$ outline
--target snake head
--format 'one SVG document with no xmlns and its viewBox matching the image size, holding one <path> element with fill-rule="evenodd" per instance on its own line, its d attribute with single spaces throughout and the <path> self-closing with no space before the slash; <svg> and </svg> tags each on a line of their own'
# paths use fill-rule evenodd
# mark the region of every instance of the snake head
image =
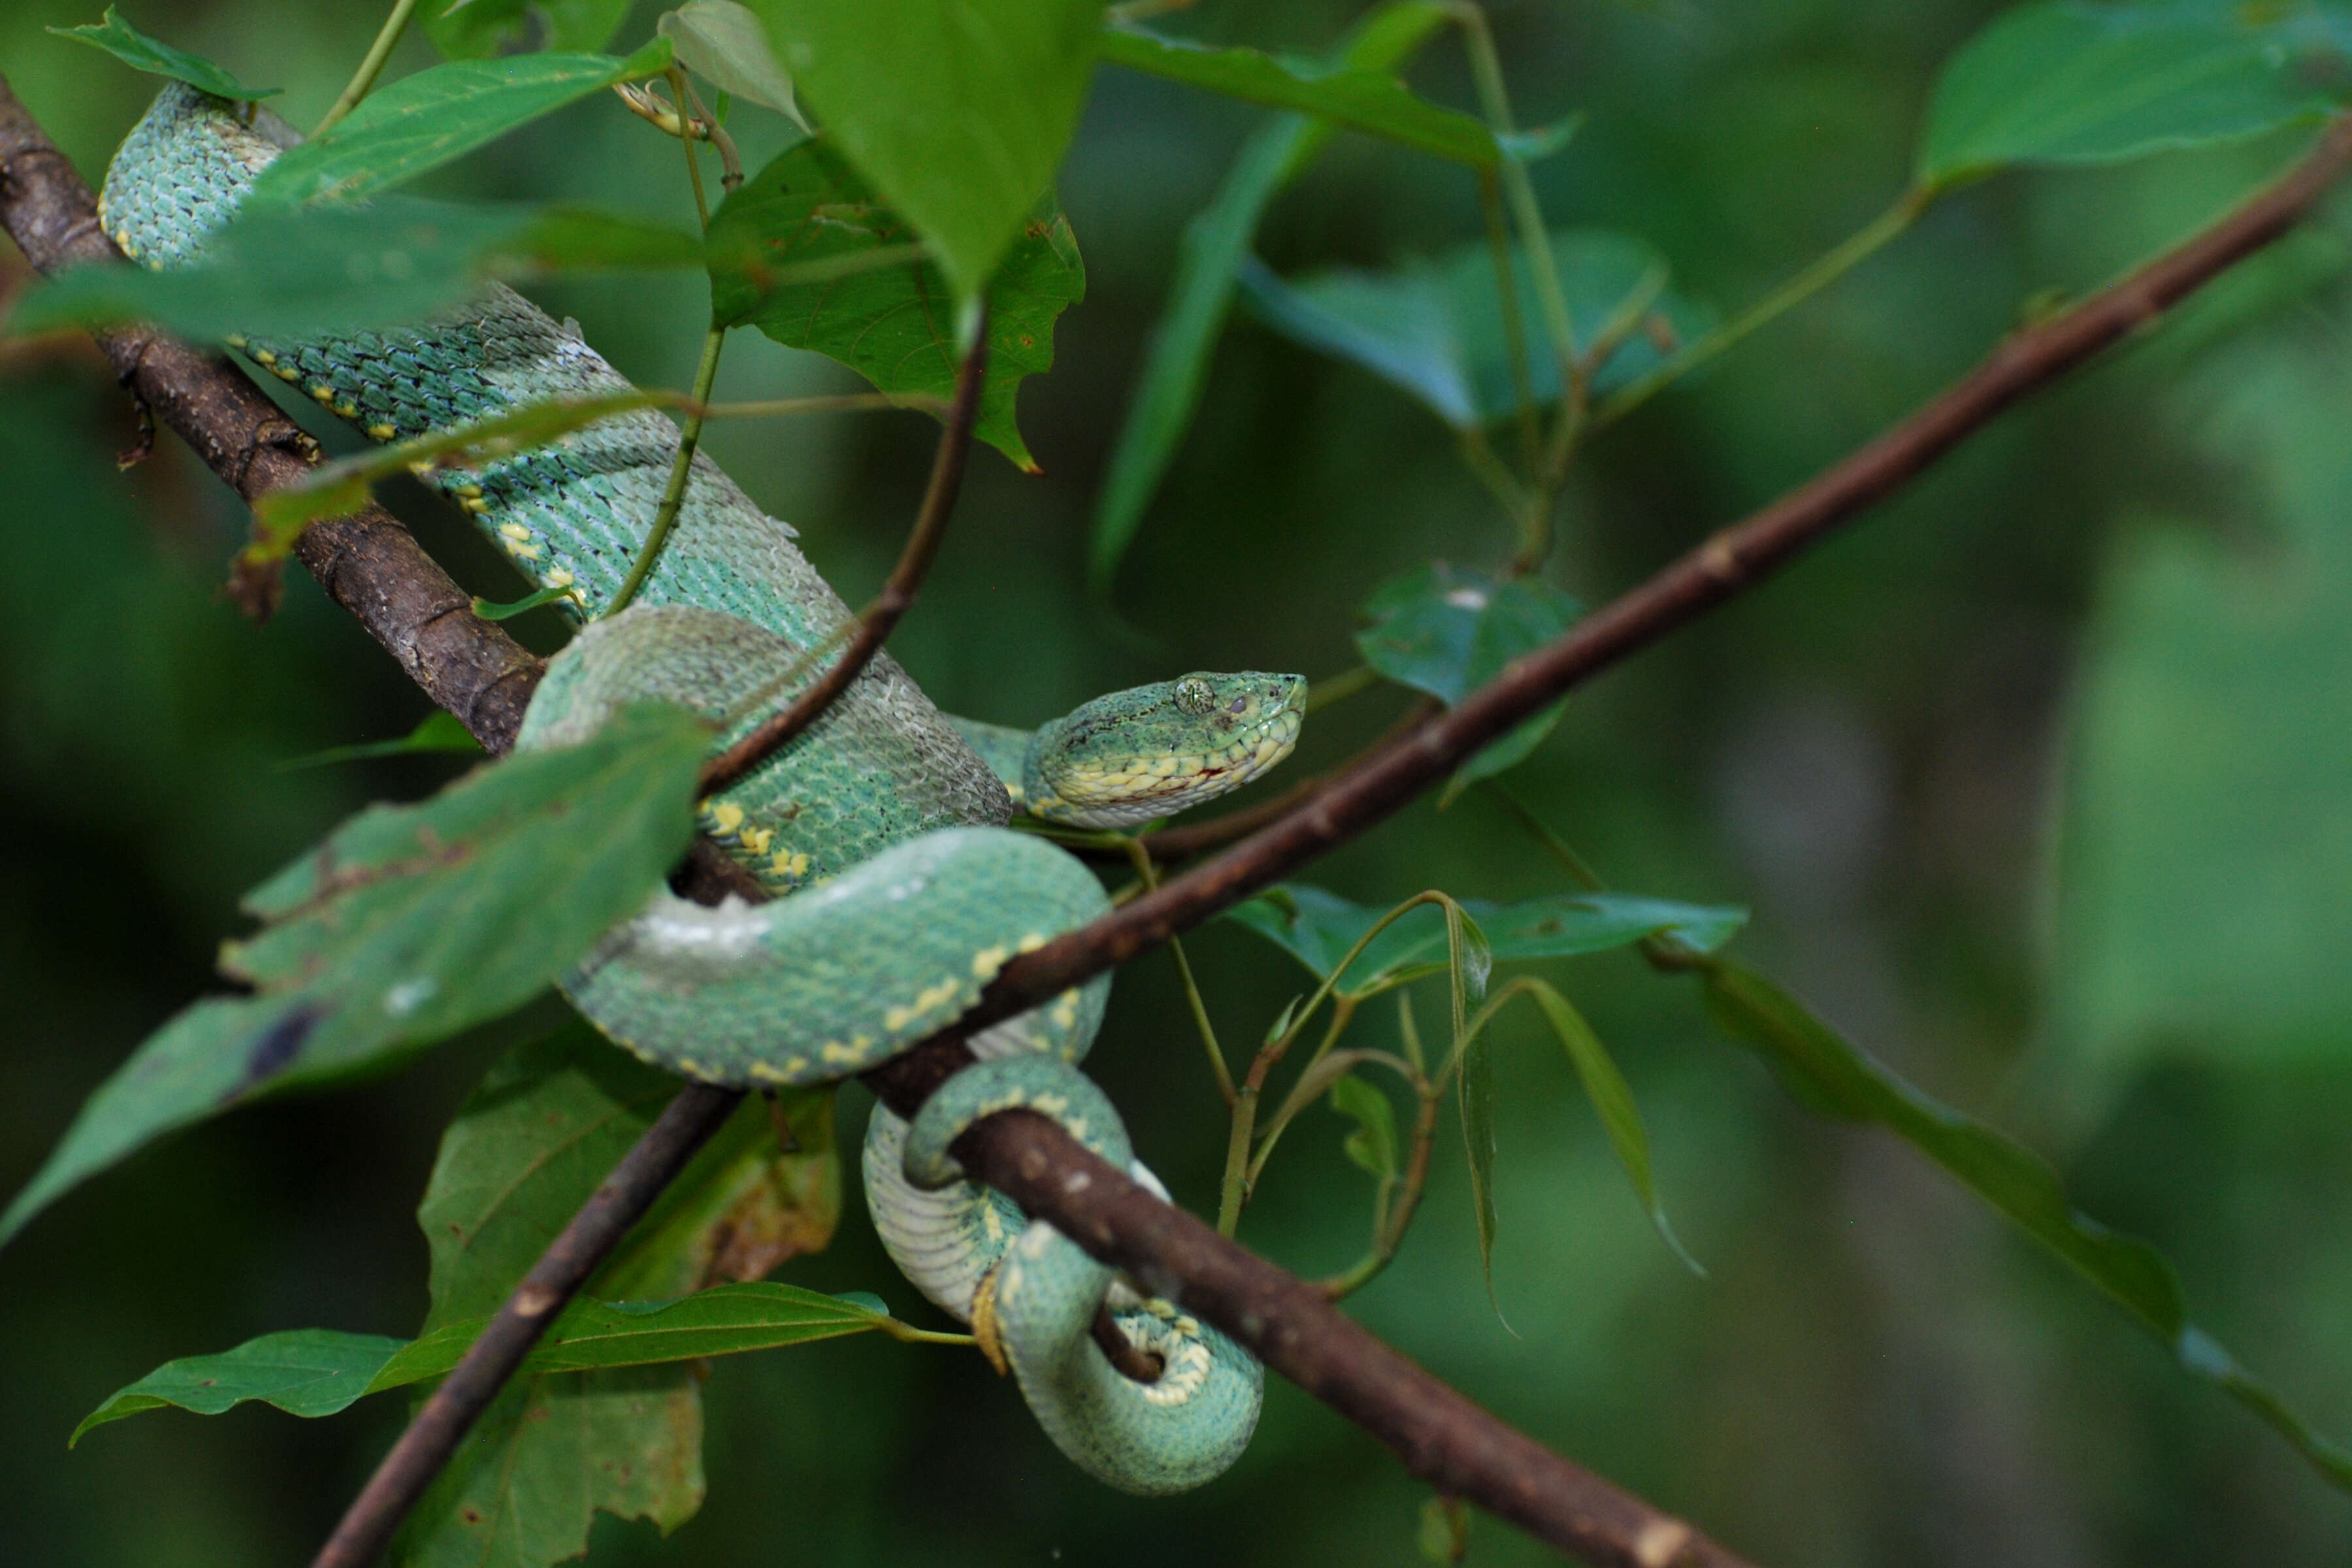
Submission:
<svg viewBox="0 0 2352 1568">
<path fill-rule="evenodd" d="M 1290 754 L 1303 721 L 1307 681 L 1302 676 L 1246 671 L 1196 673 L 1100 697 L 1038 730 L 1029 748 L 1025 770 L 1026 809 L 1047 820 L 1092 828 L 1125 828 L 1213 800 L 1254 779 Z"/>
</svg>

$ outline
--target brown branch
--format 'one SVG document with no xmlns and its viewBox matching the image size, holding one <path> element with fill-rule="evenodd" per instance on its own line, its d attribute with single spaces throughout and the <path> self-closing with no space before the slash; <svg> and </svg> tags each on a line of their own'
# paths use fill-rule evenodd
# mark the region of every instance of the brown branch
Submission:
<svg viewBox="0 0 2352 1568">
<path fill-rule="evenodd" d="M 792 703 L 704 765 L 698 788 L 705 797 L 739 781 L 795 735 L 801 733 L 857 678 L 908 609 L 935 557 L 959 492 L 977 416 L 987 359 L 987 321 L 984 306 L 973 345 L 960 365 L 952 401 L 937 448 L 925 497 L 902 553 L 878 595 L 858 613 L 856 632 L 837 661 Z"/>
<path fill-rule="evenodd" d="M 388 512 L 373 502 L 352 514 L 315 524 L 296 546 L 297 556 L 332 598 L 355 616 L 435 702 L 456 715 L 488 749 L 499 752 L 509 746 L 543 666 L 500 628 L 472 615 L 469 599 Z M 226 360 L 148 331 L 133 329 L 99 333 L 98 341 L 126 387 L 191 447 L 216 475 L 247 500 L 308 478 L 316 453 L 308 437 Z M 36 268 L 46 274 L 70 264 L 126 264 L 100 227 L 91 190 L 0 78 L 0 221 Z"/>
<path fill-rule="evenodd" d="M 434 1392 L 385 1457 L 313 1560 L 312 1568 L 363 1568 L 384 1551 L 402 1519 L 429 1488 L 457 1446 L 572 1298 L 731 1113 L 742 1092 L 689 1083 L 666 1109 L 538 1260 L 457 1366 Z"/>
</svg>

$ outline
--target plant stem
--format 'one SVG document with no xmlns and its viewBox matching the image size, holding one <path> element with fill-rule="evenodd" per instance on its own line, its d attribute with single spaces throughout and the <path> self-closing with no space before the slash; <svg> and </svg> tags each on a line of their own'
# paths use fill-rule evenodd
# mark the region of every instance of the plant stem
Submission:
<svg viewBox="0 0 2352 1568">
<path fill-rule="evenodd" d="M 697 407 L 687 418 L 667 486 L 645 542 L 613 599 L 597 618 L 604 619 L 618 615 L 634 600 L 664 549 L 681 509 L 705 418 L 700 406 L 708 404 L 727 329 L 714 324 L 708 332 L 691 397 Z"/>
<path fill-rule="evenodd" d="M 1839 279 L 1906 231 L 1935 199 L 1936 191 L 1915 185 L 1880 216 L 1806 267 L 1769 295 L 1602 400 L 1591 416 L 1591 426 L 1597 429 L 1622 418 L 1666 387 L 1707 363 Z"/>
<path fill-rule="evenodd" d="M 372 89 L 418 4 L 418 0 L 397 0 L 359 68 L 333 105 L 310 133 L 313 138 L 323 134 L 348 114 Z"/>
<path fill-rule="evenodd" d="M 1306 702 L 1306 711 L 1310 714 L 1376 687 L 1383 679 L 1369 665 L 1360 664 L 1320 681 L 1310 683 Z"/>
<path fill-rule="evenodd" d="M 701 228 L 707 233 L 710 220 L 705 188 L 697 156 L 694 135 L 682 132 L 678 138 L 686 161 Z M 673 65 L 665 73 L 672 90 L 681 125 L 689 128 L 694 124 L 687 107 L 689 90 L 686 75 L 682 68 Z"/>
<path fill-rule="evenodd" d="M 1237 1095 L 1223 1052 L 1218 1039 L 1181 939 L 1171 939 L 1171 947 L 1193 1019 L 1206 1052 L 1219 1094 L 1229 1109 L 1236 1104 Z M 1154 862 L 1142 839 L 1132 836 L 1120 835 L 1141 887 L 1147 891 L 1158 888 L 1159 879 Z"/>
</svg>

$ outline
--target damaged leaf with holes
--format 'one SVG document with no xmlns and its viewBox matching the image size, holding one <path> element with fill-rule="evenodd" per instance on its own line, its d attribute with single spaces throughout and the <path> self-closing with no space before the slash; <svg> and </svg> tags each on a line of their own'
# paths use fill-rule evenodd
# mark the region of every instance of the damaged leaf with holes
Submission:
<svg viewBox="0 0 2352 1568">
<path fill-rule="evenodd" d="M 640 905 L 690 842 L 696 775 L 710 738 L 698 720 L 680 708 L 629 708 L 587 743 L 515 755 L 478 768 L 418 805 L 372 807 L 349 819 L 323 843 L 246 896 L 245 909 L 265 924 L 252 938 L 225 945 L 220 969 L 254 994 L 200 1001 L 166 1024 L 96 1090 L 46 1164 L 0 1218 L 3 1240 L 60 1193 L 163 1133 L 266 1093 L 350 1076 L 509 1012 L 547 987 L 583 956 L 601 932 Z"/>
<path fill-rule="evenodd" d="M 959 356 L 955 342 L 956 304 L 945 273 L 920 253 L 918 236 L 826 142 L 808 140 L 788 150 L 747 180 L 714 214 L 710 234 L 713 320 L 722 326 L 751 325 L 780 344 L 821 353 L 856 370 L 882 392 L 945 397 L 953 390 Z M 989 358 L 975 434 L 1025 470 L 1039 468 L 1015 426 L 1015 402 L 1022 380 L 1052 368 L 1056 319 L 1085 294 L 1085 272 L 1072 231 L 1050 192 L 1041 196 L 996 266 L 987 290 Z M 827 263 L 843 269 L 816 282 L 785 280 Z"/>
</svg>

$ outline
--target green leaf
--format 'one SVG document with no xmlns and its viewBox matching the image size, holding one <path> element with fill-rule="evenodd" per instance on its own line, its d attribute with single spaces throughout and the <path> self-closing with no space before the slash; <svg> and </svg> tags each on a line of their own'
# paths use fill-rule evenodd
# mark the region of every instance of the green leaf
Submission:
<svg viewBox="0 0 2352 1568">
<path fill-rule="evenodd" d="M 484 58 L 509 53 L 532 41 L 536 16 L 546 19 L 545 48 L 559 51 L 595 52 L 605 49 L 631 9 L 632 0 L 466 0 L 455 5 L 428 0 L 419 22 L 444 58 Z"/>
<path fill-rule="evenodd" d="M 1424 1500 L 1420 1510 L 1415 1542 L 1423 1560 L 1436 1564 L 1454 1564 L 1466 1562 L 1471 1518 L 1470 1510 L 1460 1500 L 1435 1494 Z"/>
<path fill-rule="evenodd" d="M 958 361 L 951 293 L 943 272 L 914 248 L 914 233 L 824 142 L 809 140 L 778 156 L 723 202 L 711 225 L 713 319 L 723 325 L 752 324 L 778 342 L 826 354 L 859 372 L 883 392 L 945 396 L 952 391 Z M 1015 403 L 1020 382 L 1052 366 L 1055 319 L 1084 294 L 1085 274 L 1068 224 L 1047 194 L 1002 258 L 990 285 L 989 359 L 976 434 L 1026 470 L 1037 468 L 1015 426 Z M 793 270 L 867 258 L 888 264 L 815 281 L 783 281 Z"/>
<path fill-rule="evenodd" d="M 671 39 L 678 62 L 728 95 L 757 103 L 784 114 L 805 131 L 810 130 L 798 107 L 789 77 L 774 58 L 764 26 L 754 13 L 733 0 L 689 0 L 688 4 L 661 16 L 656 26 L 659 35 Z"/>
<path fill-rule="evenodd" d="M 373 194 L 446 163 L 560 108 L 622 81 L 658 73 L 670 62 L 671 45 L 658 38 L 625 58 L 586 53 L 522 55 L 496 59 L 453 59 L 403 79 L 371 94 L 328 133 L 289 149 L 264 170 L 247 195 L 247 205 L 295 204 Z"/>
<path fill-rule="evenodd" d="M 928 240 L 958 299 L 972 298 L 987 286 L 1048 187 L 1076 127 L 1101 32 L 1102 0 L 757 0 L 760 12 L 797 88 L 852 163 L 886 202 Z"/>
<path fill-rule="evenodd" d="M 1304 172 L 1329 140 L 1332 124 L 1295 114 L 1274 118 L 1250 138 L 1209 206 L 1187 223 L 1168 302 L 1147 346 L 1144 369 L 1114 449 L 1096 508 L 1087 568 L 1096 592 L 1106 592 L 1200 404 L 1212 353 L 1262 215 L 1276 193 Z M 1393 0 L 1367 15 L 1336 58 L 1339 66 L 1380 72 L 1395 68 L 1449 21 L 1444 9 L 1428 0 Z"/>
<path fill-rule="evenodd" d="M 1483 929 L 1496 960 L 1518 960 L 1580 955 L 1632 945 L 1653 936 L 1668 936 L 1703 953 L 1718 949 L 1745 922 L 1746 911 L 1735 908 L 1696 906 L 1623 893 L 1580 893 L 1547 896 L 1509 904 L 1465 900 L 1462 906 Z M 1308 884 L 1282 884 L 1229 910 L 1223 918 L 1241 923 L 1292 954 L 1318 977 L 1327 977 L 1387 910 L 1360 904 Z M 1433 906 L 1409 911 L 1372 940 L 1349 971 L 1342 993 L 1358 998 L 1445 967 L 1446 936 L 1442 910 Z"/>
<path fill-rule="evenodd" d="M 2277 32 L 2222 10 L 2149 5 L 2089 5 L 2061 2 L 2021 6 L 1998 17 L 1951 58 L 1935 89 L 1916 156 L 1916 180 L 1927 188 L 1946 188 L 2011 165 L 2094 164 L 2119 162 L 2161 151 L 2221 144 L 2328 112 L 2330 101 L 2297 80 L 2292 53 Z"/>
<path fill-rule="evenodd" d="M 2189 1319 L 2178 1278 L 2161 1255 L 2146 1244 L 2111 1230 L 2072 1207 L 2054 1172 L 2038 1156 L 2003 1135 L 1930 1098 L 1839 1036 L 1771 980 L 1717 958 L 1699 966 L 1710 1014 L 1725 1034 L 1756 1052 L 1785 1080 L 1803 1086 L 1807 1103 L 1832 1114 L 1885 1127 L 1949 1173 L 2115 1300 L 2172 1353 L 2186 1373 L 2221 1387 L 2272 1426 L 2336 1487 L 2352 1491 L 2352 1454 L 2323 1438 Z"/>
<path fill-rule="evenodd" d="M 1490 1041 L 1482 1031 L 1461 1048 L 1457 1099 L 1471 1185 L 1471 1194 L 1483 1275 L 1490 1301 L 1500 1314 L 1494 1292 L 1492 1258 L 1497 1222 L 1493 1190 L 1493 1164 L 1496 1151 L 1494 1125 L 1495 1090 Z"/>
<path fill-rule="evenodd" d="M 425 716 L 409 733 L 397 739 L 331 748 L 278 764 L 279 771 L 290 771 L 332 763 L 415 752 L 482 754 L 483 747 L 453 714 L 436 709 Z"/>
<path fill-rule="evenodd" d="M 364 505 L 375 483 L 425 465 L 474 464 L 512 455 L 617 414 L 686 399 L 634 390 L 592 397 L 530 404 L 488 419 L 362 451 L 320 466 L 300 483 L 266 492 L 255 502 L 255 535 L 237 558 L 247 567 L 263 567 L 287 558 L 311 521 L 351 513 Z M 545 589 L 513 605 L 489 605 L 475 598 L 474 613 L 496 621 L 566 595 L 568 589 Z"/>
<path fill-rule="evenodd" d="M 677 1079 L 620 1052 L 581 1022 L 511 1051 L 490 1069 L 446 1132 L 418 1217 L 431 1250 L 428 1334 L 493 1313 L 544 1248 L 679 1089 Z M 653 1515 L 668 1528 L 691 1513 L 700 1499 L 699 1399 L 689 1373 L 673 1370 L 542 1374 L 520 1380 L 425 1500 L 403 1540 L 411 1562 L 552 1562 L 583 1549 L 595 1511 Z M 783 1100 L 799 1150 L 780 1153 L 764 1099 L 750 1098 L 590 1280 L 588 1294 L 685 1295 L 712 1281 L 761 1272 L 794 1250 L 823 1247 L 838 1212 L 839 1177 L 832 1139 L 829 1091 Z M 644 1472 L 669 1479 L 649 1497 L 620 1483 L 618 1477 Z M 517 1556 L 519 1542 L 550 1556 Z"/>
<path fill-rule="evenodd" d="M 1350 1073 L 1335 1080 L 1329 1092 L 1330 1108 L 1356 1122 L 1356 1130 L 1348 1134 L 1342 1146 L 1350 1161 L 1384 1184 L 1397 1177 L 1401 1169 L 1400 1144 L 1391 1102 L 1384 1092 Z"/>
<path fill-rule="evenodd" d="M 1540 982 L 1528 982 L 1528 987 L 1573 1065 L 1589 1100 L 1607 1133 L 1619 1160 L 1660 1237 L 1694 1273 L 1704 1279 L 1706 1271 L 1680 1243 L 1665 1214 L 1653 1175 L 1646 1133 L 1629 1084 L 1584 1016 L 1555 988 Z"/>
<path fill-rule="evenodd" d="M 509 1384 L 473 1428 L 456 1459 L 444 1468 L 397 1533 L 389 1558 L 393 1568 L 541 1568 L 584 1555 L 596 1512 L 650 1520 L 665 1535 L 693 1517 L 706 1492 L 701 1459 L 702 1415 L 697 1376 L 690 1366 L 676 1364 L 585 1373 L 526 1377 Z"/>
<path fill-rule="evenodd" d="M 66 27 L 49 26 L 47 32 L 100 48 L 136 70 L 177 79 L 219 98 L 255 101 L 282 92 L 282 88 L 247 89 L 227 71 L 209 59 L 179 49 L 141 33 L 120 17 L 113 5 L 108 5 L 101 23 Z"/>
<path fill-rule="evenodd" d="M 1438 563 L 1391 580 L 1373 592 L 1363 610 L 1370 624 L 1356 638 L 1359 651 L 1372 668 L 1391 680 L 1427 692 L 1452 705 L 1500 673 L 1508 663 L 1563 633 L 1582 610 L 1573 596 L 1536 578 L 1496 575 Z M 1469 782 L 1501 772 L 1528 756 L 1556 724 L 1565 702 L 1551 705 L 1479 752 L 1456 774 L 1446 799 Z"/>
<path fill-rule="evenodd" d="M 1392 75 L 1377 68 L 1322 68 L 1297 64 L 1250 48 L 1210 47 L 1116 26 L 1105 31 L 1100 47 L 1105 61 L 1260 104 L 1307 113 L 1476 169 L 1492 169 L 1504 155 L 1492 132 L 1481 120 L 1423 101 Z"/>
<path fill-rule="evenodd" d="M 676 231 L 609 215 L 523 205 L 474 205 L 385 196 L 364 205 L 298 210 L 248 206 L 208 239 L 201 261 L 166 270 L 105 265 L 73 268 L 29 290 L 10 321 L 14 331 L 31 332 L 66 324 L 101 325 L 148 321 L 196 342 L 312 338 L 415 321 L 464 300 L 488 279 L 522 280 L 580 268 L 698 266 L 705 260 L 700 242 Z"/>
<path fill-rule="evenodd" d="M 608 927 L 637 908 L 690 840 L 695 780 L 709 735 L 693 715 L 672 708 L 630 708 L 583 745 L 519 754 L 477 769 L 417 806 L 374 806 L 348 820 L 323 845 L 248 894 L 244 906 L 266 924 L 253 938 L 224 947 L 223 973 L 255 985 L 253 997 L 200 1001 L 164 1026 L 93 1094 L 45 1166 L 0 1218 L 0 1242 L 63 1191 L 161 1134 L 263 1093 L 344 1076 L 512 1010 L 568 970 Z"/>
<path fill-rule="evenodd" d="M 1492 252 L 1475 243 L 1382 273 L 1339 268 L 1286 282 L 1253 258 L 1239 273 L 1244 300 L 1265 324 L 1309 348 L 1356 363 L 1409 394 L 1457 430 L 1480 427 L 1515 416 L 1517 397 Z M 1550 237 L 1556 274 L 1586 360 L 1591 393 L 1606 393 L 1656 367 L 1675 344 L 1700 337 L 1712 323 L 1712 314 L 1667 288 L 1669 272 L 1664 258 L 1644 241 L 1609 230 L 1558 230 Z M 1549 354 L 1534 353 L 1528 364 L 1535 402 L 1549 406 L 1561 397 L 1558 366 Z M 1524 250 L 1514 248 L 1513 260 L 1522 321 L 1542 319 Z"/>
<path fill-rule="evenodd" d="M 406 1343 L 393 1338 L 312 1329 L 263 1335 L 223 1353 L 174 1360 L 117 1392 L 77 1426 L 68 1441 L 70 1447 L 90 1428 L 147 1410 L 173 1406 L 205 1415 L 219 1414 L 241 1403 L 257 1399 L 298 1416 L 321 1416 L 341 1411 L 371 1390 L 372 1381 Z"/>
</svg>

